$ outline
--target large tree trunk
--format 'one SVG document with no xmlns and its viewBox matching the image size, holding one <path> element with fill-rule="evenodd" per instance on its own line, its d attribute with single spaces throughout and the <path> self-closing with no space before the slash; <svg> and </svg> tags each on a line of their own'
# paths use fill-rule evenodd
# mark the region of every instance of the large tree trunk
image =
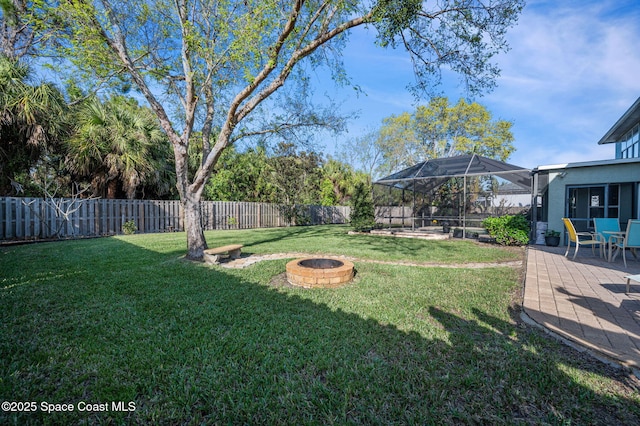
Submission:
<svg viewBox="0 0 640 426">
<path fill-rule="evenodd" d="M 183 198 L 182 203 L 184 210 L 184 217 L 187 236 L 187 243 L 188 247 L 187 258 L 191 260 L 202 261 L 204 256 L 204 251 L 207 247 L 203 231 L 201 219 L 200 200 L 199 194 L 186 193 Z"/>
</svg>

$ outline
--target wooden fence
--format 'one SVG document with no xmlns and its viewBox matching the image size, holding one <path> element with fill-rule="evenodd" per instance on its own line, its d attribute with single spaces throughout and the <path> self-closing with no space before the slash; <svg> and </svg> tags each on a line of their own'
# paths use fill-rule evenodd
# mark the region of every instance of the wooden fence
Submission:
<svg viewBox="0 0 640 426">
<path fill-rule="evenodd" d="M 0 240 L 18 240 L 110 235 L 123 233 L 123 224 L 133 220 L 139 233 L 171 232 L 184 230 L 184 215 L 179 201 L 91 199 L 87 200 L 2 197 L 0 201 Z M 284 226 L 288 225 L 279 205 L 263 203 L 204 201 L 201 204 L 203 226 L 205 230 L 226 229 L 246 229 Z M 299 209 L 308 220 L 308 224 L 326 224 L 347 223 L 351 208 L 343 206 L 332 207 L 311 205 L 299 206 Z"/>
</svg>

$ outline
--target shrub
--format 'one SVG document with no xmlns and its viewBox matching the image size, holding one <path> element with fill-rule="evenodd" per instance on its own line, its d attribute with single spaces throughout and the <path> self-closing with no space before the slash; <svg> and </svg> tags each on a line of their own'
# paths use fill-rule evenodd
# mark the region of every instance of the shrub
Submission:
<svg viewBox="0 0 640 426">
<path fill-rule="evenodd" d="M 133 234 L 137 231 L 137 227 L 134 220 L 127 220 L 123 225 L 122 229 L 124 234 L 129 235 Z"/>
<path fill-rule="evenodd" d="M 376 226 L 374 208 L 370 186 L 364 183 L 360 182 L 355 185 L 353 196 L 351 200 L 352 208 L 350 219 L 351 226 L 357 231 L 368 231 Z"/>
<path fill-rule="evenodd" d="M 482 222 L 483 227 L 486 228 L 490 236 L 499 244 L 509 246 L 527 245 L 529 241 L 529 237 L 530 227 L 529 223 L 524 215 L 506 215 L 498 217 L 489 217 Z"/>
</svg>

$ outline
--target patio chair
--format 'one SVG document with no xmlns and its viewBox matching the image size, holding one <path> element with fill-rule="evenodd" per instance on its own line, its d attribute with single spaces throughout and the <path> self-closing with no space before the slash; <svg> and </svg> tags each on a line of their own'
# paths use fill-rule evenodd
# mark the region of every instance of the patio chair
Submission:
<svg viewBox="0 0 640 426">
<path fill-rule="evenodd" d="M 640 248 L 640 220 L 629 220 L 627 226 L 625 234 L 622 238 L 612 244 L 616 247 L 616 251 L 612 259 L 613 260 L 616 258 L 620 250 L 622 250 L 625 268 L 627 267 L 626 260 L 626 249 L 632 249 L 634 257 L 638 258 L 635 253 L 635 249 Z"/>
<path fill-rule="evenodd" d="M 606 248 L 612 249 L 610 245 L 614 239 L 618 238 L 621 230 L 619 220 L 616 218 L 594 218 L 595 233 L 598 239 L 602 241 L 600 253 L 601 257 L 606 254 Z M 610 256 L 610 252 L 607 257 L 607 261 Z"/>
<path fill-rule="evenodd" d="M 587 232 L 576 232 L 575 228 L 573 224 L 569 218 L 563 218 L 564 225 L 567 229 L 569 236 L 569 241 L 567 245 L 567 249 L 565 253 L 565 258 L 568 254 L 571 246 L 571 242 L 575 242 L 575 251 L 572 259 L 576 259 L 575 258 L 578 252 L 580 246 L 585 245 L 591 245 L 593 254 L 595 254 L 594 246 L 602 244 L 598 237 L 591 233 Z M 580 237 L 589 237 L 589 239 L 580 239 Z"/>
</svg>

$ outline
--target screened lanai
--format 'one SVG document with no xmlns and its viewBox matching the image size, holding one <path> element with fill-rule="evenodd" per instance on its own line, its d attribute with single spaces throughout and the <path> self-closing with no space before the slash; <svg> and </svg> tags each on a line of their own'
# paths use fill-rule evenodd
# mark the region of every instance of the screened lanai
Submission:
<svg viewBox="0 0 640 426">
<path fill-rule="evenodd" d="M 518 213 L 528 209 L 531 201 L 531 170 L 474 154 L 428 160 L 385 177 L 375 182 L 375 198 L 377 221 L 384 225 L 415 229 L 437 226 L 461 227 L 464 235 L 468 227 L 479 227 L 485 217 Z"/>
</svg>

